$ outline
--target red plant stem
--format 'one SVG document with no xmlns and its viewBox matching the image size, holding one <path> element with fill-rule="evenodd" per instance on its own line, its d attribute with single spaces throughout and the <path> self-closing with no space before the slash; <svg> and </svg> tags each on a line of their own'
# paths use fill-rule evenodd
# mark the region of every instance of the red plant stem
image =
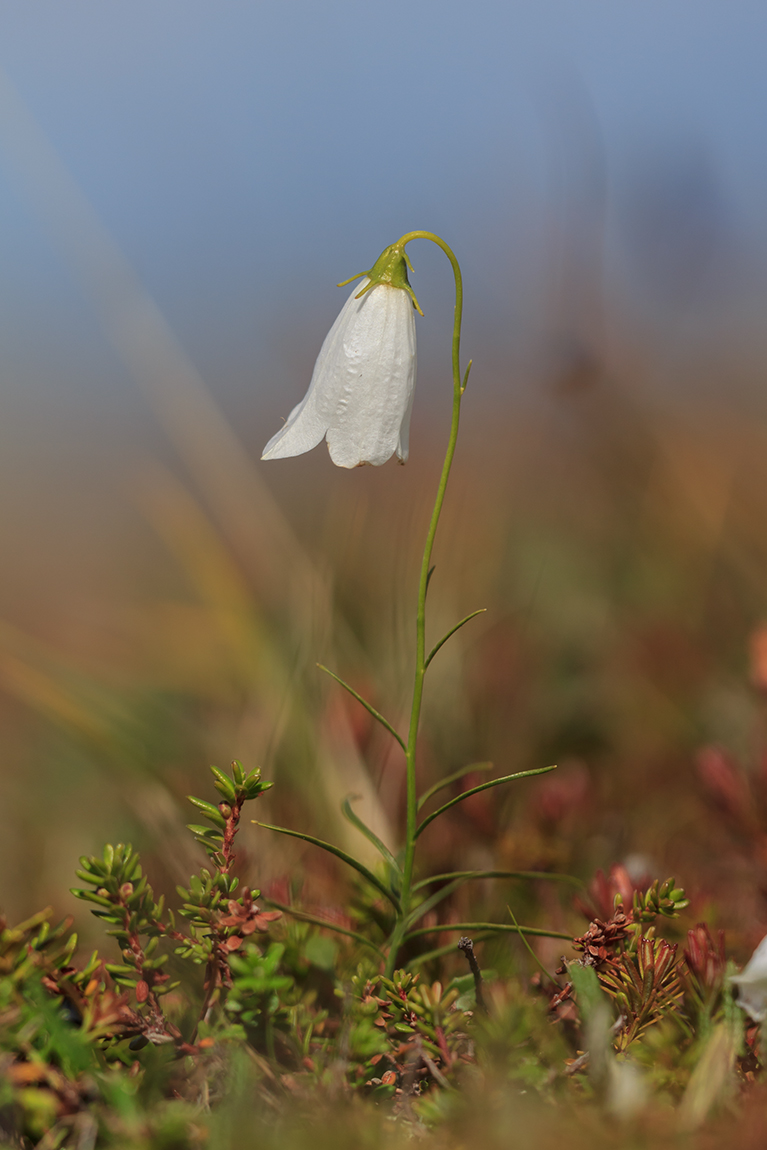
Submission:
<svg viewBox="0 0 767 1150">
<path fill-rule="evenodd" d="M 223 944 L 226 936 L 211 922 L 211 934 L 213 938 L 213 949 L 206 965 L 204 984 L 205 994 L 198 1021 L 205 1021 L 211 1009 L 214 994 L 223 985 L 228 985 L 230 981 L 228 951 Z M 230 813 L 227 817 L 221 852 L 224 860 L 217 868 L 219 874 L 228 875 L 232 869 L 236 856 L 233 845 L 238 830 L 242 806 L 245 799 L 237 799 L 230 805 Z M 197 1026 L 192 1039 L 196 1038 Z"/>
</svg>

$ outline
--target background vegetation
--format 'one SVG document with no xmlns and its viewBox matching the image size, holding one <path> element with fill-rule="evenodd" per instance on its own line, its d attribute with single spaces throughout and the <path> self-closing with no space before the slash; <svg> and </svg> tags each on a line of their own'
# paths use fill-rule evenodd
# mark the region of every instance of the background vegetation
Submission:
<svg viewBox="0 0 767 1150">
<path fill-rule="evenodd" d="M 94 1052 L 105 1036 L 59 1018 L 50 986 L 16 1001 L 17 986 L 59 976 L 26 959 L 40 922 L 5 937 L 3 1023 L 3 1137 L 51 1146 L 295 1144 L 377 1145 L 419 1135 L 443 1145 L 675 1145 L 763 1144 L 766 1121 L 758 1036 L 724 990 L 724 959 L 741 966 L 767 931 L 767 424 L 765 412 L 763 193 L 753 117 L 763 82 L 761 5 L 725 19 L 701 3 L 605 20 L 598 4 L 538 32 L 487 3 L 472 22 L 451 7 L 422 6 L 412 46 L 390 63 L 410 6 L 355 22 L 340 3 L 329 25 L 262 12 L 209 26 L 196 7 L 183 36 L 171 3 L 148 39 L 141 6 L 132 29 L 84 6 L 40 40 L 38 25 L 7 16 L 9 87 L 1 86 L 3 384 L 0 609 L 0 904 L 9 929 L 50 905 L 52 923 L 74 915 L 81 970 L 96 947 L 107 963 L 120 958 L 99 922 L 70 893 L 81 856 L 102 856 L 104 843 L 133 843 L 156 896 L 177 909 L 206 856 L 187 829 L 189 793 L 214 800 L 208 766 L 237 760 L 276 784 L 257 801 L 260 821 L 296 827 L 364 854 L 369 845 L 339 813 L 345 797 L 392 847 L 401 835 L 404 776 L 398 748 L 315 665 L 332 667 L 400 726 L 409 696 L 416 575 L 449 416 L 449 283 L 434 258 L 415 250 L 421 370 L 408 466 L 338 472 L 321 450 L 288 464 L 258 465 L 261 447 L 303 391 L 322 335 L 340 303 L 332 288 L 408 227 L 437 227 L 455 247 L 466 272 L 465 352 L 475 360 L 429 593 L 434 638 L 478 605 L 488 608 L 441 652 L 428 687 L 418 760 L 422 790 L 469 763 L 492 763 L 495 775 L 558 763 L 556 772 L 461 802 L 423 835 L 422 872 L 474 869 L 568 873 L 583 886 L 495 879 L 463 886 L 436 908 L 430 925 L 511 919 L 577 939 L 598 918 L 672 875 L 690 903 L 657 923 L 680 965 L 657 1019 L 613 1064 L 608 1020 L 589 1020 L 589 984 L 551 1013 L 549 983 L 517 936 L 476 939 L 491 1014 L 481 1020 L 454 935 L 430 938 L 452 949 L 421 974 L 460 993 L 461 1062 L 416 1105 L 399 1106 L 407 1055 L 379 1094 L 369 1048 L 296 1056 L 298 1008 L 348 1020 L 361 951 L 343 937 L 285 915 L 256 936 L 267 966 L 236 976 L 276 980 L 276 1040 L 261 1027 L 192 1037 L 205 989 L 194 962 L 167 1010 L 193 1053 L 157 1045 L 121 1055 L 126 1070 L 110 1079 Z M 369 905 L 328 856 L 242 819 L 235 875 L 264 898 L 373 937 Z M 395 104 L 357 99 L 360 60 L 394 69 Z M 380 151 L 399 157 L 404 182 L 359 194 Z M 582 952 L 562 939 L 534 938 L 530 946 L 549 974 Z M 682 953 L 702 921 L 702 991 Z M 569 1068 L 584 1049 L 606 1052 L 598 1068 Z M 63 936 L 48 948 L 55 971 L 70 961 Z M 554 43 L 577 68 L 554 66 Z M 613 933 L 609 958 L 630 946 Z"/>
</svg>

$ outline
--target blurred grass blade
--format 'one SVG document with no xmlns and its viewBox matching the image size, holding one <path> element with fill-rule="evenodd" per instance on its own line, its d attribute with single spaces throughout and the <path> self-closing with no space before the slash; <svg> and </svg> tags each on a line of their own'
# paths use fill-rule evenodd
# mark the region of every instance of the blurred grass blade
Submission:
<svg viewBox="0 0 767 1150">
<path fill-rule="evenodd" d="M 482 613 L 486 612 L 487 608 L 482 608 L 476 610 L 465 617 L 446 633 L 440 641 L 435 646 L 425 660 L 424 669 L 428 668 L 431 661 L 445 643 L 461 628 L 472 619 Z"/>
<path fill-rule="evenodd" d="M 518 779 L 548 773 L 556 769 L 556 764 L 548 767 L 519 772 L 481 784 L 462 793 L 439 808 L 425 819 L 417 828 L 416 837 L 418 837 L 429 824 L 440 815 L 458 803 L 473 795 L 501 784 Z"/>
<path fill-rule="evenodd" d="M 401 868 L 394 856 L 389 849 L 382 841 L 354 812 L 351 807 L 351 799 L 362 797 L 361 796 L 347 796 L 342 805 L 342 812 L 349 822 L 367 838 L 396 873 L 401 874 Z"/>
<path fill-rule="evenodd" d="M 694 1131 L 703 1124 L 712 1108 L 719 1102 L 737 1093 L 738 1085 L 734 1070 L 738 1049 L 739 1035 L 728 1022 L 721 1022 L 713 1028 L 687 1084 L 679 1110 L 680 1127 L 686 1132 Z"/>
<path fill-rule="evenodd" d="M 8 622 L 0 618 L 0 687 L 60 727 L 86 739 L 103 750 L 113 747 L 114 735 L 105 703 L 105 697 L 94 693 L 92 683 L 83 676 L 75 676 L 63 657 Z M 96 699 L 100 705 L 94 706 Z"/>
<path fill-rule="evenodd" d="M 454 782 L 462 778 L 469 773 L 480 772 L 485 772 L 491 770 L 494 764 L 491 762 L 479 762 L 464 767 L 439 781 L 420 796 L 417 802 L 417 810 L 420 810 L 423 805 L 434 795 Z"/>
<path fill-rule="evenodd" d="M 378 890 L 391 902 L 395 909 L 399 910 L 399 900 L 395 894 L 365 866 L 352 856 L 343 850 L 315 837 L 305 833 L 278 826 L 262 823 L 257 820 L 250 820 L 256 825 L 289 836 L 298 838 L 318 847 L 335 856 L 352 868 L 358 871 L 368 882 Z"/>
<path fill-rule="evenodd" d="M 341 678 L 322 664 L 318 663 L 318 668 L 325 672 L 338 683 L 351 695 L 397 740 L 403 751 L 408 751 L 404 741 L 391 724 L 369 703 Z"/>
</svg>

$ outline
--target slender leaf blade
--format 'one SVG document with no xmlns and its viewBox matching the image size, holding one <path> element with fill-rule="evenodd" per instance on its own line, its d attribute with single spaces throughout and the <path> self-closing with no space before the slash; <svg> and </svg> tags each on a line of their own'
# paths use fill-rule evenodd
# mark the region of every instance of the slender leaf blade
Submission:
<svg viewBox="0 0 767 1150">
<path fill-rule="evenodd" d="M 326 673 L 338 683 L 362 705 L 397 741 L 406 754 L 407 748 L 406 744 L 402 738 L 392 725 L 369 703 L 347 683 L 341 678 L 324 665 L 318 663 L 317 667 Z"/>
<path fill-rule="evenodd" d="M 445 643 L 460 629 L 467 623 L 478 615 L 487 611 L 486 607 L 474 611 L 461 620 L 445 634 L 441 640 L 437 643 L 428 656 L 425 661 L 424 670 L 428 667 L 434 657 Z"/>
<path fill-rule="evenodd" d="M 478 763 L 470 764 L 447 776 L 430 787 L 417 801 L 417 810 L 420 810 L 423 805 L 434 795 L 454 782 L 462 778 L 467 774 L 475 772 L 483 772 L 491 770 L 494 764 L 491 762 L 480 762 Z"/>
<path fill-rule="evenodd" d="M 317 846 L 338 858 L 357 871 L 373 886 L 391 902 L 395 909 L 399 911 L 400 905 L 398 897 L 372 872 L 359 861 L 340 848 L 308 834 L 286 828 L 263 823 L 256 820 L 250 820 L 256 825 L 279 833 L 298 838 L 311 844 Z"/>
<path fill-rule="evenodd" d="M 428 825 L 440 815 L 458 803 L 475 794 L 504 783 L 518 779 L 548 773 L 557 768 L 555 764 L 549 767 L 537 768 L 511 774 L 479 785 L 464 792 L 457 796 L 428 816 L 424 820 L 416 829 L 416 839 Z"/>
<path fill-rule="evenodd" d="M 515 926 L 510 924 L 469 922 L 461 923 L 439 924 L 415 929 L 407 932 L 404 937 L 403 942 L 413 938 L 435 933 L 454 932 L 464 934 L 481 931 L 496 933 L 521 933 L 533 936 L 554 938 L 572 941 L 572 935 L 548 930 L 544 928 L 538 928 L 521 925 Z"/>
<path fill-rule="evenodd" d="M 431 876 L 414 884 L 412 888 L 413 892 L 423 888 L 434 882 L 443 881 L 459 880 L 468 881 L 474 879 L 509 878 L 534 881 L 543 880 L 573 884 L 579 886 L 585 886 L 582 880 L 574 876 L 553 872 L 527 871 L 488 870 L 484 871 L 474 870 L 472 871 L 464 871 L 448 872 Z"/>
<path fill-rule="evenodd" d="M 582 886 L 581 880 L 566 875 L 552 874 L 548 872 L 470 871 L 448 873 L 434 876 L 417 884 L 412 888 L 413 892 L 423 888 L 430 883 L 445 880 L 446 884 L 433 894 L 411 912 L 406 921 L 406 926 L 410 926 L 440 902 L 451 894 L 465 882 L 473 879 L 486 878 L 510 877 L 528 879 L 548 878 L 557 881 L 563 881 Z"/>
<path fill-rule="evenodd" d="M 367 838 L 396 873 L 401 874 L 401 867 L 389 849 L 377 835 L 355 813 L 351 807 L 351 799 L 361 797 L 349 795 L 342 804 L 342 812 L 348 821 Z"/>
</svg>

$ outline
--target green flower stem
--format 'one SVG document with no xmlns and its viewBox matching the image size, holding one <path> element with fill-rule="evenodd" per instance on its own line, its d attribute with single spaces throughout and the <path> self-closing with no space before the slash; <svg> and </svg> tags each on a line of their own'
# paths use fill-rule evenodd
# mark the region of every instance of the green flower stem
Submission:
<svg viewBox="0 0 767 1150">
<path fill-rule="evenodd" d="M 396 966 L 397 955 L 404 938 L 411 902 L 417 832 L 416 746 L 422 704 L 424 679 L 427 664 L 425 640 L 425 605 L 433 547 L 455 451 L 459 427 L 461 401 L 468 376 L 462 382 L 460 366 L 460 347 L 463 295 L 461 270 L 453 251 L 441 238 L 429 231 L 412 231 L 403 236 L 394 247 L 401 250 L 412 240 L 422 238 L 433 242 L 444 252 L 451 264 L 455 281 L 455 302 L 452 344 L 453 403 L 449 440 L 424 548 L 418 594 L 416 637 L 416 663 L 409 730 L 406 749 L 407 803 L 406 839 L 401 898 L 401 910 L 392 934 L 386 968 L 386 976 L 390 978 Z"/>
</svg>

